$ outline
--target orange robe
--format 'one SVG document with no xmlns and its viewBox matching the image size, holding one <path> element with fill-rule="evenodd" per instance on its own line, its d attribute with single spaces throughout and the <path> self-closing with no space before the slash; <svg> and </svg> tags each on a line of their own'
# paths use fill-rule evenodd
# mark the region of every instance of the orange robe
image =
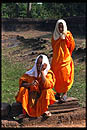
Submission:
<svg viewBox="0 0 87 130">
<path fill-rule="evenodd" d="M 53 36 L 52 39 L 52 43 L 51 41 L 53 50 L 53 56 L 51 66 L 51 68 L 54 73 L 56 78 L 56 82 L 54 87 L 57 93 L 64 93 L 68 91 L 71 87 L 73 83 L 74 77 L 74 65 L 71 55 L 72 55 L 72 51 L 73 51 L 75 47 L 75 43 L 72 35 L 70 31 L 67 31 L 67 34 L 65 39 L 60 39 L 60 38 L 56 40 L 54 40 Z"/>
<path fill-rule="evenodd" d="M 52 88 L 54 87 L 55 83 L 55 76 L 51 70 L 49 70 L 46 76 L 46 79 L 43 85 L 43 82 L 42 84 L 41 77 L 39 78 L 32 77 L 26 74 L 25 74 L 20 78 L 19 83 L 19 91 L 16 97 L 16 101 L 22 103 L 22 106 L 25 111 L 26 111 L 29 116 L 34 117 L 38 117 L 42 115 L 45 111 L 47 111 L 49 105 L 53 104 L 56 100 L 55 99 L 54 92 Z M 34 79 L 35 81 L 35 79 L 39 81 L 39 86 L 37 87 L 36 85 L 36 89 L 35 87 L 33 90 L 31 86 L 30 90 L 26 88 L 22 87 L 20 87 L 20 86 L 23 80 L 24 81 L 31 83 Z M 33 106 L 30 106 L 29 100 L 30 96 L 30 92 L 31 92 L 34 91 L 38 92 L 39 96 L 40 95 L 38 99 L 37 100 L 36 104 L 32 107 Z"/>
</svg>

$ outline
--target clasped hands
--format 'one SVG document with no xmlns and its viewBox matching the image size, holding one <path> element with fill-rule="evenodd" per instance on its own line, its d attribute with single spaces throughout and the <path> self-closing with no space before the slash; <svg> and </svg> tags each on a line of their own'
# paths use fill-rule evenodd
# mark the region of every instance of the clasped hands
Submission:
<svg viewBox="0 0 87 130">
<path fill-rule="evenodd" d="M 66 35 L 63 31 L 61 34 L 60 32 L 60 37 L 61 39 L 65 39 Z"/>
</svg>

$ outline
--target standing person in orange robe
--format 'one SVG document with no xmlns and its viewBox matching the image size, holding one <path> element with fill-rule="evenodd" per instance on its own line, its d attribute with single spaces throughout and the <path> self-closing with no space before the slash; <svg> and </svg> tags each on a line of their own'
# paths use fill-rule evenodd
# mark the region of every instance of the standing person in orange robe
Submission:
<svg viewBox="0 0 87 130">
<path fill-rule="evenodd" d="M 51 68 L 55 75 L 56 79 L 55 87 L 54 87 L 57 93 L 56 95 L 56 99 L 59 99 L 61 101 L 65 101 L 67 97 L 67 93 L 71 87 L 73 83 L 74 79 L 74 65 L 72 57 L 72 53 L 75 47 L 75 44 L 74 39 L 70 31 L 67 30 L 67 26 L 65 21 L 62 19 L 61 19 L 57 21 L 54 32 L 52 37 L 52 41 L 53 55 L 52 59 Z"/>
<path fill-rule="evenodd" d="M 49 116 L 47 117 L 51 116 L 51 114 L 48 110 L 48 106 L 52 104 L 56 101 L 53 89 L 52 88 L 54 87 L 55 83 L 55 76 L 51 70 L 50 71 L 50 66 L 49 61 L 46 55 L 41 54 L 36 58 L 35 63 L 32 69 L 29 70 L 25 73 L 24 74 L 19 80 L 19 91 L 16 97 L 16 102 L 18 102 L 22 104 L 23 112 L 23 114 L 19 115 L 19 118 L 21 118 L 25 117 L 26 113 L 31 117 L 38 117 L 42 115 Z"/>
</svg>

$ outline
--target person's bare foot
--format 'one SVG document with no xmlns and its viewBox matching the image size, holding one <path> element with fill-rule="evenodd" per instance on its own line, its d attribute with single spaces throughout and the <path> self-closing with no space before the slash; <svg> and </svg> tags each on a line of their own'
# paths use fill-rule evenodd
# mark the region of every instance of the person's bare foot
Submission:
<svg viewBox="0 0 87 130">
<path fill-rule="evenodd" d="M 67 93 L 66 93 L 62 95 L 59 101 L 61 103 L 67 102 L 66 101 L 67 97 Z"/>
<path fill-rule="evenodd" d="M 14 120 L 18 120 L 22 119 L 27 115 L 23 114 L 21 114 L 15 117 L 13 117 Z"/>
<path fill-rule="evenodd" d="M 44 115 L 42 116 L 47 118 L 51 116 L 52 115 L 51 112 L 47 111 L 43 114 Z"/>
</svg>

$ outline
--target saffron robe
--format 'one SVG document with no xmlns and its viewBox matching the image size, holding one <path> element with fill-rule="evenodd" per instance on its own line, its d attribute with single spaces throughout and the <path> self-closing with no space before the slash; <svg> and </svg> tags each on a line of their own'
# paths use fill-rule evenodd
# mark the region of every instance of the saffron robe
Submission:
<svg viewBox="0 0 87 130">
<path fill-rule="evenodd" d="M 42 83 L 42 81 L 41 77 L 38 78 L 27 75 L 29 74 L 24 74 L 19 80 L 19 91 L 16 97 L 16 101 L 22 103 L 22 108 L 23 106 L 24 112 L 25 110 L 27 114 L 32 117 L 37 117 L 41 116 L 44 112 L 48 110 L 48 106 L 52 104 L 56 101 L 54 93 L 55 94 L 54 90 L 53 92 L 53 88 L 55 84 L 55 76 L 51 70 L 49 70 L 46 76 L 46 79 L 44 83 Z M 34 80 L 38 80 L 39 84 L 39 86 L 32 87 L 31 85 L 30 89 L 24 88 L 25 87 L 20 87 L 21 83 L 24 81 L 29 82 L 27 83 L 31 83 Z M 37 101 L 34 106 L 30 105 L 29 99 L 30 101 L 30 96 L 31 92 L 37 92 L 39 96 L 39 99 L 38 97 Z M 32 97 L 31 95 L 31 99 L 32 101 Z"/>
<path fill-rule="evenodd" d="M 64 93 L 68 91 L 71 87 L 73 83 L 74 79 L 74 65 L 73 60 L 71 56 L 72 56 L 72 53 L 75 47 L 75 43 L 72 35 L 70 31 L 67 31 L 67 35 L 66 35 L 65 39 L 60 39 L 60 38 L 56 40 L 54 40 L 53 36 L 52 39 L 52 43 L 51 41 L 53 50 L 53 55 L 51 64 L 51 68 L 54 73 L 56 78 L 56 82 L 54 87 L 57 93 Z"/>
</svg>

